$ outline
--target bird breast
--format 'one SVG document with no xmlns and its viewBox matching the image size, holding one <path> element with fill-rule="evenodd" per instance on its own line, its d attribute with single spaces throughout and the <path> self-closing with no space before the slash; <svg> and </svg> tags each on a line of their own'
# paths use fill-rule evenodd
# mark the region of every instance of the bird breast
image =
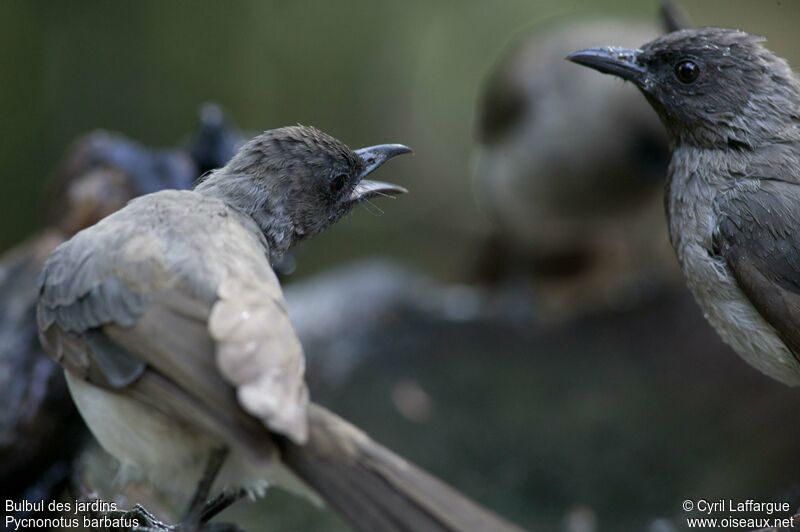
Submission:
<svg viewBox="0 0 800 532">
<path fill-rule="evenodd" d="M 730 346 L 747 362 L 770 377 L 790 385 L 800 385 L 800 369 L 793 355 L 772 327 L 755 308 L 739 287 L 725 260 L 713 252 L 712 239 L 717 223 L 713 208 L 715 200 L 733 180 L 720 175 L 724 169 L 715 175 L 710 175 L 707 169 L 716 167 L 707 158 L 715 155 L 710 151 L 678 146 L 673 156 L 667 189 L 666 203 L 670 237 L 689 288 L 708 320 L 726 344 Z"/>
</svg>

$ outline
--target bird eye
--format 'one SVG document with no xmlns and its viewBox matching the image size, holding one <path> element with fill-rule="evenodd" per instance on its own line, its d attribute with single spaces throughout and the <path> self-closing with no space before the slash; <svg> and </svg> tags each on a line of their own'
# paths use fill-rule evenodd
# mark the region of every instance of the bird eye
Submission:
<svg viewBox="0 0 800 532">
<path fill-rule="evenodd" d="M 698 78 L 700 71 L 699 66 L 694 62 L 690 60 L 684 60 L 675 65 L 675 76 L 681 83 L 688 84 L 693 83 Z"/>
<path fill-rule="evenodd" d="M 330 185 L 331 193 L 338 194 L 344 187 L 346 183 L 347 179 L 347 174 L 338 174 L 332 181 Z"/>
</svg>

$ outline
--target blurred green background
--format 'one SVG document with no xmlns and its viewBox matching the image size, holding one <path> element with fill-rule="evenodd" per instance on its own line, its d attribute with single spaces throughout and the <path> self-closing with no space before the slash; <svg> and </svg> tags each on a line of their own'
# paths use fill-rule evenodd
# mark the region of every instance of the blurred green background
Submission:
<svg viewBox="0 0 800 532">
<path fill-rule="evenodd" d="M 206 101 L 217 101 L 243 129 L 256 131 L 297 123 L 314 125 L 354 146 L 399 141 L 415 148 L 416 156 L 397 159 L 381 171 L 380 178 L 405 184 L 412 193 L 394 202 L 380 201 L 385 216 L 373 216 L 363 208 L 299 251 L 297 279 L 361 256 L 384 255 L 412 264 L 444 281 L 462 280 L 488 227 L 473 202 L 469 179 L 475 104 L 484 76 L 515 35 L 531 27 L 545 28 L 564 20 L 623 16 L 655 21 L 656 1 L 414 0 L 398 1 L 102 1 L 60 2 L 9 0 L 0 3 L 0 158 L 5 190 L 0 196 L 0 248 L 8 247 L 39 226 L 42 189 L 63 152 L 76 136 L 98 127 L 121 132 L 149 146 L 173 146 L 196 126 L 198 107 Z M 789 486 L 797 468 L 788 463 L 781 479 L 772 474 L 791 451 L 779 437 L 769 457 L 745 453 L 769 436 L 745 422 L 771 410 L 779 412 L 788 393 L 725 353 L 722 358 L 753 399 L 752 413 L 732 414 L 717 399 L 726 393 L 724 383 L 707 387 L 716 370 L 708 361 L 696 375 L 696 396 L 676 404 L 686 380 L 681 370 L 648 359 L 646 370 L 630 369 L 637 345 L 626 356 L 586 365 L 595 345 L 571 346 L 573 358 L 544 357 L 531 376 L 528 346 L 521 337 L 508 351 L 496 388 L 482 389 L 484 358 L 459 359 L 452 343 L 427 348 L 451 358 L 397 358 L 387 367 L 363 371 L 361 395 L 332 397 L 330 404 L 418 462 L 522 524 L 550 529 L 576 506 L 591 505 L 612 530 L 638 530 L 653 517 L 677 513 L 675 502 L 684 496 L 707 496 L 726 486 L 725 495 L 754 497 L 749 486 L 758 484 L 761 496 Z M 470 407 L 485 420 L 521 414 L 506 424 L 518 432 L 502 440 L 489 434 L 451 451 L 423 427 L 382 415 L 386 391 L 399 373 L 418 375 L 430 390 L 458 364 L 465 364 L 458 389 L 438 392 L 438 419 L 463 420 L 458 413 Z M 770 48 L 800 66 L 800 1 L 687 0 L 680 2 L 696 24 L 735 27 L 768 36 Z M 269 507 L 293 506 L 298 517 L 253 516 L 253 522 L 321 530 L 341 527 L 331 518 L 308 526 L 309 507 L 278 495 L 267 500 Z M 502 492 L 485 482 L 481 472 L 490 472 L 497 485 L 520 488 L 516 494 Z M 752 473 L 732 486 L 725 466 Z M 506 338 L 488 335 L 483 341 L 487 352 Z M 457 471 L 458 465 L 475 461 L 476 471 Z M 719 442 L 737 442 L 728 453 L 721 451 Z M 700 324 L 699 311 L 689 304 L 688 313 Z M 523 480 L 516 459 L 529 464 Z M 701 325 L 706 341 L 716 342 L 712 332 Z M 711 437 L 701 431 L 718 422 Z M 498 395 L 491 405 L 481 393 Z M 607 350 L 620 347 L 603 337 Z M 480 454 L 495 446 L 493 459 Z M 641 420 L 660 425 L 656 432 Z M 787 431 L 798 424 L 786 419 Z"/>
<path fill-rule="evenodd" d="M 482 78 L 515 33 L 535 25 L 546 27 L 556 19 L 622 16 L 655 20 L 656 1 L 558 1 L 516 0 L 495 2 L 471 0 L 341 1 L 106 1 L 57 2 L 8 0 L 0 3 L 0 139 L 0 158 L 5 182 L 0 207 L 5 222 L 0 234 L 0 247 L 6 247 L 33 229 L 40 218 L 39 201 L 43 183 L 70 141 L 83 132 L 100 127 L 122 132 L 148 145 L 174 145 L 193 128 L 200 103 L 217 100 L 242 127 L 255 131 L 297 123 L 315 125 L 354 146 L 393 141 L 414 146 L 416 157 L 394 161 L 381 175 L 407 185 L 413 193 L 397 202 L 380 202 L 387 215 L 375 218 L 363 209 L 303 250 L 299 276 L 362 254 L 387 254 L 419 264 L 443 278 L 457 278 L 485 224 L 472 204 L 468 178 L 475 103 Z M 737 27 L 769 36 L 770 47 L 794 63 L 800 62 L 798 27 L 800 3 L 792 1 L 751 1 L 705 0 L 681 2 L 697 24 Z"/>
</svg>

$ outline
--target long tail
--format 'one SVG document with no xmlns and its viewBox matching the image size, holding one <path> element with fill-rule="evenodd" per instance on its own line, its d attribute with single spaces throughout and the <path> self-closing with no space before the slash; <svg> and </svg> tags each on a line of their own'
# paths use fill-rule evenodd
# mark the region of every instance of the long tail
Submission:
<svg viewBox="0 0 800 532">
<path fill-rule="evenodd" d="M 282 461 L 312 488 L 355 529 L 364 532 L 520 532 L 522 529 L 504 520 L 473 502 L 439 480 L 373 441 L 364 433 L 324 408 L 313 405 L 309 413 L 310 428 L 309 441 L 304 445 L 298 445 L 286 440 L 282 441 Z"/>
</svg>

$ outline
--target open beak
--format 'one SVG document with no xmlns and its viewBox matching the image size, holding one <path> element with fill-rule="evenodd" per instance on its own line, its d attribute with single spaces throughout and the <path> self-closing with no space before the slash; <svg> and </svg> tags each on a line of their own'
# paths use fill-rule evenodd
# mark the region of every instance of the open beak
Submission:
<svg viewBox="0 0 800 532">
<path fill-rule="evenodd" d="M 392 196 L 407 193 L 407 189 L 394 184 L 364 179 L 387 161 L 395 156 L 408 153 L 413 153 L 412 149 L 404 145 L 398 144 L 384 144 L 359 149 L 354 151 L 361 159 L 363 163 L 363 169 L 359 177 L 360 181 L 352 191 L 352 200 L 358 202 L 374 197 L 387 195 Z"/>
<path fill-rule="evenodd" d="M 596 70 L 602 73 L 614 75 L 624 80 L 632 82 L 641 87 L 644 82 L 646 70 L 637 63 L 640 50 L 615 47 L 604 47 L 602 48 L 591 48 L 577 51 L 568 55 L 566 59 L 573 62 Z"/>
</svg>

